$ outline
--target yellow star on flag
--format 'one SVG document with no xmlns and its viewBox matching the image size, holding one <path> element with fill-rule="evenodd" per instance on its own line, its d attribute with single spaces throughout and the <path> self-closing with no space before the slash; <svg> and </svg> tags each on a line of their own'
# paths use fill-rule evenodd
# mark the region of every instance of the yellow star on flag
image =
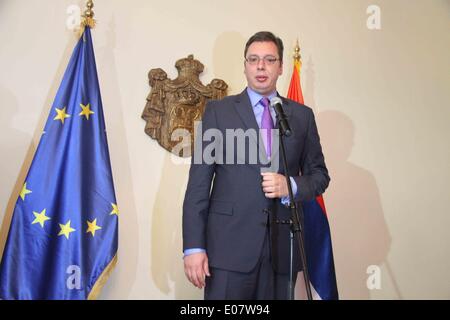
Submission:
<svg viewBox="0 0 450 320">
<path fill-rule="evenodd" d="M 119 213 L 119 210 L 117 205 L 112 203 L 111 204 L 111 205 L 113 209 L 110 214 L 111 215 L 112 215 L 116 214 L 118 217 Z"/>
<path fill-rule="evenodd" d="M 65 119 L 70 117 L 70 115 L 66 113 L 66 107 L 65 107 L 62 109 L 55 108 L 56 112 L 57 112 L 57 116 L 55 116 L 54 120 L 61 120 L 62 124 L 64 124 Z"/>
<path fill-rule="evenodd" d="M 95 235 L 96 230 L 98 230 L 103 229 L 99 226 L 97 226 L 96 221 L 98 219 L 94 219 L 92 222 L 88 221 L 86 221 L 88 225 L 88 228 L 86 232 L 87 233 L 91 232 L 93 238 Z"/>
<path fill-rule="evenodd" d="M 44 224 L 46 221 L 52 219 L 45 215 L 46 211 L 46 210 L 45 208 L 42 212 L 38 213 L 33 211 L 33 213 L 35 217 L 34 221 L 31 223 L 34 224 L 38 223 L 40 224 L 42 228 L 44 228 Z"/>
<path fill-rule="evenodd" d="M 59 224 L 61 230 L 58 234 L 58 236 L 64 235 L 67 239 L 69 238 L 69 234 L 72 232 L 77 231 L 69 226 L 71 222 L 70 219 L 65 225 L 61 224 Z"/>
<path fill-rule="evenodd" d="M 21 197 L 24 202 L 25 200 L 25 198 L 27 194 L 32 193 L 32 191 L 27 189 L 27 182 L 25 182 L 22 189 L 20 193 L 20 197 Z"/>
<path fill-rule="evenodd" d="M 89 120 L 89 118 L 90 114 L 94 114 L 94 112 L 90 110 L 90 104 L 84 105 L 80 103 L 80 107 L 82 108 L 82 112 L 78 115 L 81 116 L 86 116 L 86 119 Z"/>
</svg>

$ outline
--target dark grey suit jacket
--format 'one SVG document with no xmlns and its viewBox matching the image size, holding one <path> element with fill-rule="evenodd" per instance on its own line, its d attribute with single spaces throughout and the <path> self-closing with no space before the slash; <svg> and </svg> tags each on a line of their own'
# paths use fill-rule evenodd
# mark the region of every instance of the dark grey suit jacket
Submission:
<svg viewBox="0 0 450 320">
<path fill-rule="evenodd" d="M 253 143 L 259 148 L 258 137 L 250 135 L 245 139 L 245 154 L 237 155 L 238 146 L 234 145 L 234 150 L 224 147 L 236 138 L 227 137 L 227 129 L 244 130 L 253 129 L 255 133 L 259 129 L 246 89 L 241 94 L 227 97 L 219 101 L 211 101 L 207 104 L 202 121 L 202 130 L 197 131 L 203 134 L 207 130 L 213 128 L 220 130 L 224 138 L 217 137 L 211 141 L 203 141 L 201 136 L 196 136 L 197 149 L 215 156 L 215 161 L 211 163 L 204 162 L 194 164 L 194 159 L 200 159 L 199 154 L 193 156 L 189 174 L 189 179 L 183 206 L 183 250 L 193 248 L 206 248 L 210 266 L 231 271 L 249 272 L 256 266 L 261 253 L 266 233 L 269 229 L 273 268 L 278 272 L 287 273 L 289 265 L 289 225 L 267 223 L 275 219 L 286 220 L 290 218 L 290 210 L 281 204 L 280 199 L 269 199 L 265 197 L 261 185 L 261 170 L 264 166 L 265 155 L 257 158 L 263 160 L 254 163 L 249 153 Z M 323 156 L 318 133 L 312 110 L 291 100 L 282 98 L 284 109 L 289 121 L 293 134 L 285 139 L 289 175 L 294 177 L 298 188 L 296 201 L 310 200 L 324 192 L 330 180 Z M 279 158 L 278 172 L 284 174 L 279 150 L 273 150 L 273 158 Z M 301 264 L 297 253 L 298 249 L 295 240 L 295 270 L 301 270 Z M 228 163 L 234 158 L 235 164 Z"/>
</svg>

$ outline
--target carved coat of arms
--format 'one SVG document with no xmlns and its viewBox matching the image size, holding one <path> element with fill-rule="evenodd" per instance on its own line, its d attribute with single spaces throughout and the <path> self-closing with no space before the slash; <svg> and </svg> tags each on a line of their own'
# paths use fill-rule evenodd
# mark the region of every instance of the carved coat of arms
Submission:
<svg viewBox="0 0 450 320">
<path fill-rule="evenodd" d="M 223 80 L 217 79 L 213 79 L 209 85 L 203 85 L 199 79 L 199 75 L 204 71 L 204 65 L 199 61 L 194 59 L 193 55 L 190 55 L 186 58 L 181 59 L 176 62 L 175 66 L 178 71 L 178 76 L 175 80 L 168 79 L 166 72 L 159 68 L 150 70 L 148 76 L 151 90 L 147 98 L 147 102 L 142 114 L 142 118 L 146 121 L 145 133 L 157 140 L 162 147 L 178 156 L 185 157 L 190 157 L 194 144 L 194 122 L 201 120 L 207 100 L 216 99 L 220 99 L 226 96 L 226 91 L 228 86 Z"/>
</svg>

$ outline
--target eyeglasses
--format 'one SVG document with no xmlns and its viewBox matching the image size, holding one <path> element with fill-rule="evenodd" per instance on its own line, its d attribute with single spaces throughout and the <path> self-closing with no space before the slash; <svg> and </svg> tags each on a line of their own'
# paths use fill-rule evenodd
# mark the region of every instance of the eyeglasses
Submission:
<svg viewBox="0 0 450 320">
<path fill-rule="evenodd" d="M 263 60 L 265 64 L 270 65 L 276 64 L 274 63 L 277 61 L 281 61 L 281 59 L 279 59 L 271 55 L 266 56 L 262 57 L 262 58 L 256 55 L 251 55 L 245 59 L 250 65 L 255 65 L 259 64 L 260 61 Z"/>
</svg>

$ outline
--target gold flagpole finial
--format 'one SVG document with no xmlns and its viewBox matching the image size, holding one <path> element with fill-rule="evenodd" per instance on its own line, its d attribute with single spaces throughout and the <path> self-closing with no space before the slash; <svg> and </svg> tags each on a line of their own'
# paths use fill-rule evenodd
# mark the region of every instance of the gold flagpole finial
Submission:
<svg viewBox="0 0 450 320">
<path fill-rule="evenodd" d="M 92 0 L 88 0 L 86 3 L 86 10 L 85 10 L 83 15 L 82 16 L 82 20 L 81 24 L 83 29 L 87 26 L 91 27 L 89 28 L 94 28 L 95 26 L 96 21 L 94 19 L 94 15 L 95 15 L 93 10 L 94 4 Z"/>
<path fill-rule="evenodd" d="M 300 62 L 301 58 L 300 49 L 299 43 L 297 38 L 296 44 L 294 50 L 293 59 L 294 57 L 294 62 Z"/>
</svg>

